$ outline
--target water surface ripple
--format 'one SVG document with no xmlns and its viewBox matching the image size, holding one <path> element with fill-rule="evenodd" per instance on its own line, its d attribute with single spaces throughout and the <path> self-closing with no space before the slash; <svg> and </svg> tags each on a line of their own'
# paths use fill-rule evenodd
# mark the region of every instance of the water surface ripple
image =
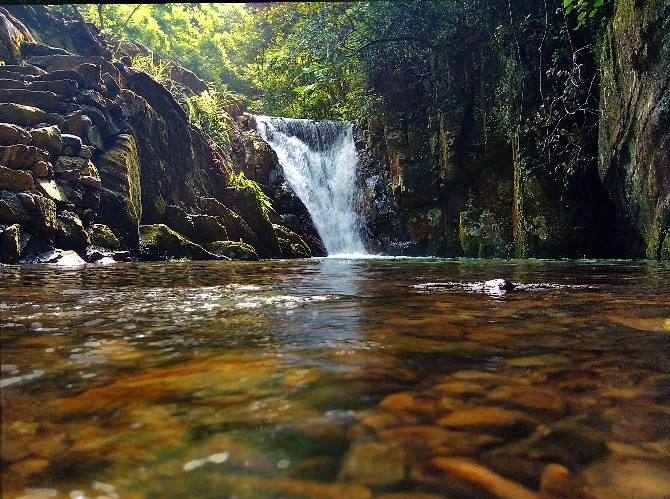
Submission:
<svg viewBox="0 0 670 499">
<path fill-rule="evenodd" d="M 670 496 L 670 265 L 661 263 L 616 261 L 483 261 L 422 259 L 324 259 L 299 261 L 134 263 L 66 269 L 43 266 L 0 266 L 0 298 L 3 497 L 146 497 L 329 498 L 548 497 L 661 498 Z M 500 282 L 492 293 L 490 280 L 505 278 L 515 287 Z"/>
</svg>

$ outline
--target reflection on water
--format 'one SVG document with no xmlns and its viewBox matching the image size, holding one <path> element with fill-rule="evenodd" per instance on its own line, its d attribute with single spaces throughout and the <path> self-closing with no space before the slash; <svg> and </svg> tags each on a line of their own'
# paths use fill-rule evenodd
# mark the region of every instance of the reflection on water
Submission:
<svg viewBox="0 0 670 499">
<path fill-rule="evenodd" d="M 337 498 L 538 497 L 668 498 L 670 482 L 670 266 L 655 263 L 504 261 L 315 259 L 301 262 L 124 264 L 66 269 L 41 266 L 0 267 L 0 300 L 2 416 L 3 497 L 297 497 Z M 506 278 L 517 287 L 490 293 L 485 282 L 497 278 Z"/>
</svg>

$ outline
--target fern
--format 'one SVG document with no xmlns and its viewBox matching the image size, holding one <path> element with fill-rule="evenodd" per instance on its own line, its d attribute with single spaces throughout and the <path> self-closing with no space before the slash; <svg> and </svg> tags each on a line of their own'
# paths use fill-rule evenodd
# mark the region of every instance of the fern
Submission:
<svg viewBox="0 0 670 499">
<path fill-rule="evenodd" d="M 253 180 L 247 178 L 243 171 L 236 174 L 234 173 L 229 174 L 229 186 L 238 189 L 250 189 L 254 194 L 259 204 L 264 215 L 268 216 L 269 212 L 274 210 L 271 199 L 267 196 L 258 183 Z"/>
</svg>

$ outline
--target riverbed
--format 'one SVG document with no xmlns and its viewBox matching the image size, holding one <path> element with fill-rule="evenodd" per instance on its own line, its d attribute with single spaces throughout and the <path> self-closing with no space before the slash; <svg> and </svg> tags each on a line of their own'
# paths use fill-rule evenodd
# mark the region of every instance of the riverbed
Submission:
<svg viewBox="0 0 670 499">
<path fill-rule="evenodd" d="M 2 472 L 4 497 L 242 498 L 283 497 L 351 498 L 526 497 L 546 497 L 661 498 L 670 496 L 670 265 L 656 262 L 602 261 L 539 261 L 326 258 L 297 261 L 134 263 L 66 268 L 34 265 L 0 267 L 0 321 L 2 345 Z M 507 278 L 514 286 L 486 286 L 484 280 Z"/>
</svg>

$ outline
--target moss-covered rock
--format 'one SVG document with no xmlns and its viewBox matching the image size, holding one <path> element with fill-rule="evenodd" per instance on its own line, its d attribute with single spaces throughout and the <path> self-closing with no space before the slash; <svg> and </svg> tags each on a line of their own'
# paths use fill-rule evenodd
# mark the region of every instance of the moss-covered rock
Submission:
<svg viewBox="0 0 670 499">
<path fill-rule="evenodd" d="M 277 236 L 281 250 L 281 256 L 284 258 L 308 258 L 312 256 L 310 249 L 306 242 L 301 237 L 282 225 L 277 224 L 273 224 L 273 228 Z"/>
<path fill-rule="evenodd" d="M 217 255 L 206 250 L 201 246 L 191 241 L 163 224 L 155 224 L 151 225 L 139 225 L 140 243 L 140 253 L 143 259 L 150 260 L 184 259 L 199 260 L 228 260 L 229 258 L 221 255 Z"/>
<path fill-rule="evenodd" d="M 237 241 L 216 241 L 206 245 L 206 249 L 212 253 L 219 255 L 225 256 L 233 260 L 239 260 L 254 261 L 259 260 L 255 250 L 251 245 Z"/>
<path fill-rule="evenodd" d="M 98 215 L 98 221 L 110 227 L 126 247 L 132 248 L 136 247 L 139 239 L 138 230 L 142 212 L 139 156 L 135 139 L 132 135 L 122 134 L 117 139 L 113 145 L 96 158 L 102 184 L 100 195 L 100 207 Z"/>
<path fill-rule="evenodd" d="M 89 236 L 91 244 L 94 246 L 115 250 L 121 248 L 121 242 L 111 229 L 106 224 L 93 224 L 88 228 L 87 232 Z"/>
</svg>

